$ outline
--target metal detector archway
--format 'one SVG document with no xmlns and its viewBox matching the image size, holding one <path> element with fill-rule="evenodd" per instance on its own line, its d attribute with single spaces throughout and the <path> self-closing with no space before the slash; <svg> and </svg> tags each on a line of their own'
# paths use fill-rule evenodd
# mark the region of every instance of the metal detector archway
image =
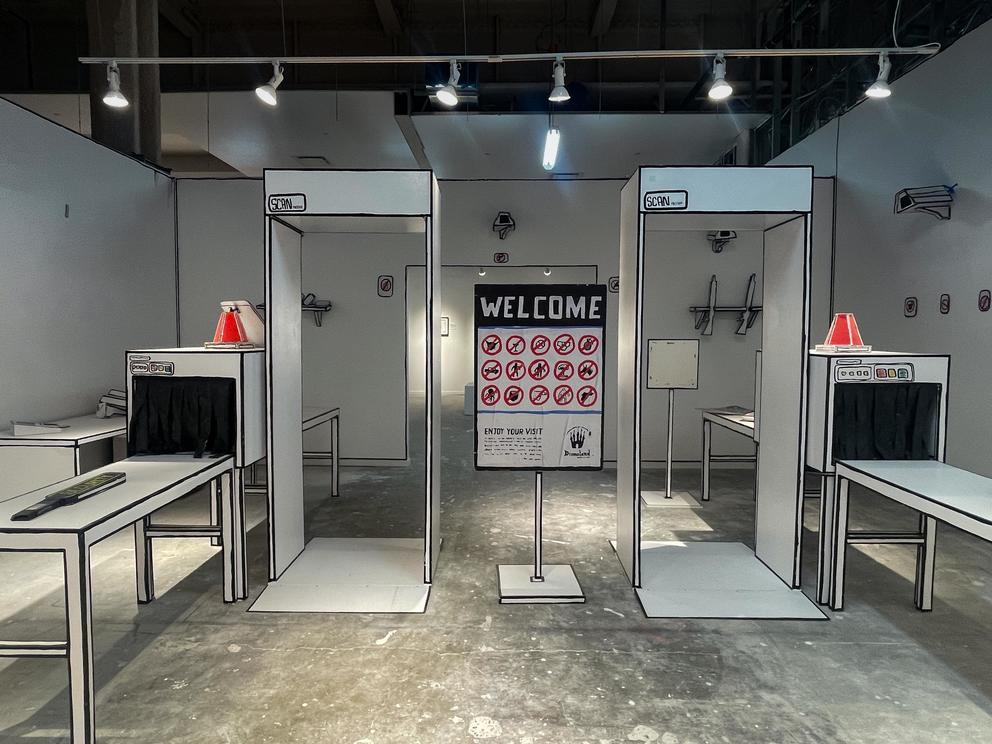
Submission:
<svg viewBox="0 0 992 744">
<path fill-rule="evenodd" d="M 267 410 L 269 577 L 275 583 L 306 550 L 304 531 L 303 445 L 300 424 L 302 404 L 302 340 L 300 303 L 301 285 L 302 238 L 312 221 L 327 218 L 346 218 L 358 221 L 396 219 L 415 223 L 424 236 L 423 260 L 426 270 L 424 301 L 428 319 L 425 336 L 426 426 L 426 451 L 424 477 L 424 521 L 421 582 L 426 586 L 432 582 L 440 547 L 440 300 L 440 258 L 438 246 L 438 183 L 431 170 L 267 170 L 264 174 L 265 208 L 265 267 Z"/>
<path fill-rule="evenodd" d="M 763 297 L 761 402 L 761 443 L 757 464 L 754 551 L 748 557 L 759 571 L 767 571 L 771 586 L 789 590 L 799 587 L 807 394 L 807 357 L 810 307 L 810 217 L 812 209 L 813 172 L 811 167 L 640 167 L 621 191 L 619 327 L 618 331 L 617 556 L 648 614 L 654 616 L 702 616 L 704 601 L 693 607 L 671 608 L 673 594 L 668 594 L 651 609 L 648 595 L 657 576 L 664 573 L 670 559 L 680 557 L 678 549 L 667 552 L 664 563 L 650 559 L 641 538 L 641 434 L 647 346 L 643 321 L 646 230 L 755 230 L 763 233 Z M 793 592 L 781 608 L 753 615 L 764 617 L 803 616 L 808 603 L 811 617 L 823 617 L 800 592 Z M 733 595 L 726 582 L 708 582 L 706 575 L 686 578 L 680 588 L 693 589 L 692 582 L 700 583 L 699 592 Z M 717 616 L 746 617 L 751 610 L 725 606 Z M 738 560 L 726 551 L 716 562 L 717 566 Z M 757 593 L 748 598 L 754 603 L 765 601 Z M 695 543 L 682 545 L 688 554 Z M 705 543 L 713 547 L 730 543 Z"/>
</svg>

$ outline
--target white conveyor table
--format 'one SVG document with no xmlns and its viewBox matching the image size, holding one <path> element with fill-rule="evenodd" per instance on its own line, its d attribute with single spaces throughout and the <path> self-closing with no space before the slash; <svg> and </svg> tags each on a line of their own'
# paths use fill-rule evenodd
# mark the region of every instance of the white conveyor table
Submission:
<svg viewBox="0 0 992 744">
<path fill-rule="evenodd" d="M 302 431 L 306 432 L 324 424 L 330 424 L 329 451 L 304 451 L 303 460 L 330 460 L 331 466 L 331 497 L 339 496 L 339 428 L 340 408 L 331 408 L 324 406 L 303 406 Z"/>
<path fill-rule="evenodd" d="M 330 461 L 331 469 L 331 496 L 336 498 L 339 494 L 339 428 L 340 408 L 332 408 L 324 406 L 304 406 L 302 413 L 302 429 L 304 433 L 324 424 L 329 424 L 329 450 L 304 450 L 303 455 L 304 462 L 312 460 Z M 253 463 L 250 467 L 251 483 L 244 487 L 247 493 L 258 494 L 267 494 L 267 485 L 259 484 L 256 477 L 254 468 L 257 463 Z M 212 504 L 211 511 L 211 524 L 215 523 L 216 515 L 216 506 Z"/>
<path fill-rule="evenodd" d="M 716 425 L 742 435 L 753 441 L 755 432 L 754 413 L 733 414 L 712 410 L 702 410 L 703 446 L 701 501 L 710 501 L 710 474 L 712 460 L 723 461 L 751 462 L 756 460 L 756 456 L 738 455 L 713 455 L 711 451 L 712 447 L 712 425 Z"/>
<path fill-rule="evenodd" d="M 227 602 L 245 598 L 245 541 L 243 503 L 233 487 L 233 458 L 229 456 L 196 459 L 189 455 L 167 455 L 129 458 L 95 470 L 83 476 L 0 501 L 0 552 L 60 553 L 64 563 L 67 636 L 65 641 L 0 641 L 0 657 L 59 657 L 68 659 L 71 741 L 75 744 L 90 744 L 96 740 L 92 598 L 90 552 L 92 546 L 122 529 L 135 525 L 137 589 L 139 601 L 150 601 L 154 596 L 150 540 L 141 527 L 157 510 L 203 485 L 220 480 L 221 499 L 223 596 Z M 60 507 L 29 521 L 12 521 L 12 515 L 62 488 L 96 474 L 109 471 L 126 473 L 126 482 L 71 505 Z"/>
<path fill-rule="evenodd" d="M 0 498 L 13 496 L 81 474 L 87 469 L 80 452 L 86 447 L 126 434 L 126 419 L 122 416 L 99 418 L 93 415 L 85 415 L 52 422 L 69 427 L 58 432 L 15 436 L 9 429 L 0 433 L 0 471 L 3 475 L 0 485 Z"/>
<path fill-rule="evenodd" d="M 823 505 L 831 533 L 828 550 L 821 549 L 820 560 L 825 568 L 818 573 L 830 584 L 830 607 L 835 610 L 843 609 L 847 545 L 852 544 L 917 544 L 917 561 L 915 583 L 915 604 L 918 609 L 929 612 L 932 608 L 936 526 L 939 520 L 985 540 L 992 541 L 992 479 L 936 461 L 837 461 L 833 492 L 824 494 Z M 920 514 L 920 530 L 916 533 L 849 531 L 849 489 L 852 482 L 877 494 L 915 510 Z"/>
</svg>

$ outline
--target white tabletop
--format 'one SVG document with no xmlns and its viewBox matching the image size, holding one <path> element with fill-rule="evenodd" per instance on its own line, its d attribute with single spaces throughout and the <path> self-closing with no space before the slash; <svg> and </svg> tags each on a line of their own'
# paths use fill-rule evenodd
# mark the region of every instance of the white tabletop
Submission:
<svg viewBox="0 0 992 744">
<path fill-rule="evenodd" d="M 77 445 L 85 441 L 96 441 L 101 439 L 110 438 L 126 432 L 126 416 L 113 416 L 109 418 L 99 418 L 93 415 L 87 415 L 51 422 L 69 426 L 69 428 L 56 432 L 36 434 L 15 437 L 10 429 L 0 432 L 0 446 L 14 446 L 27 443 L 38 442 L 67 445 Z"/>
<path fill-rule="evenodd" d="M 845 470 L 852 471 L 850 480 L 860 482 L 856 476 L 859 473 L 938 505 L 967 516 L 977 521 L 992 525 L 992 479 L 936 461 L 912 461 L 838 460 L 838 476 L 849 477 Z"/>
<path fill-rule="evenodd" d="M 340 409 L 335 407 L 323 406 L 303 406 L 302 413 L 302 422 L 305 425 L 316 419 L 323 418 L 330 419 L 339 415 Z"/>
<path fill-rule="evenodd" d="M 0 532 L 82 532 L 163 491 L 225 463 L 230 467 L 231 456 L 194 458 L 190 455 L 164 455 L 129 458 L 86 473 L 0 502 Z M 75 504 L 63 506 L 29 521 L 11 521 L 12 515 L 63 488 L 104 472 L 125 472 L 126 482 Z"/>
<path fill-rule="evenodd" d="M 738 432 L 748 436 L 753 436 L 755 427 L 753 413 L 747 414 L 734 414 L 705 410 L 702 413 L 704 419 Z"/>
</svg>

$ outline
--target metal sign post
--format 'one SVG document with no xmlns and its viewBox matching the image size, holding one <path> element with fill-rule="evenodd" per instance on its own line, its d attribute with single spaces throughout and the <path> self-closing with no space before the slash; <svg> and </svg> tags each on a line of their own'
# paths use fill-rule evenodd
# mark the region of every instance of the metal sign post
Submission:
<svg viewBox="0 0 992 744">
<path fill-rule="evenodd" d="M 534 560 L 534 571 L 531 577 L 531 582 L 544 582 L 542 559 L 543 523 L 543 473 L 540 471 L 535 471 L 535 537 Z"/>
</svg>

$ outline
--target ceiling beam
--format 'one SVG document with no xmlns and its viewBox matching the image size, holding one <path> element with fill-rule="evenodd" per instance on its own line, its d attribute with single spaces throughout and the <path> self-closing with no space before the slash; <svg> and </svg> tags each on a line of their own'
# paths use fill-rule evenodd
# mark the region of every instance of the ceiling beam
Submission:
<svg viewBox="0 0 992 744">
<path fill-rule="evenodd" d="M 617 0 L 598 0 L 597 4 L 593 12 L 590 24 L 590 35 L 594 38 L 600 37 L 606 34 L 610 30 L 617 5 Z"/>
<path fill-rule="evenodd" d="M 388 37 L 397 37 L 402 35 L 402 25 L 392 0 L 373 0 L 378 15 L 384 31 Z"/>
</svg>

